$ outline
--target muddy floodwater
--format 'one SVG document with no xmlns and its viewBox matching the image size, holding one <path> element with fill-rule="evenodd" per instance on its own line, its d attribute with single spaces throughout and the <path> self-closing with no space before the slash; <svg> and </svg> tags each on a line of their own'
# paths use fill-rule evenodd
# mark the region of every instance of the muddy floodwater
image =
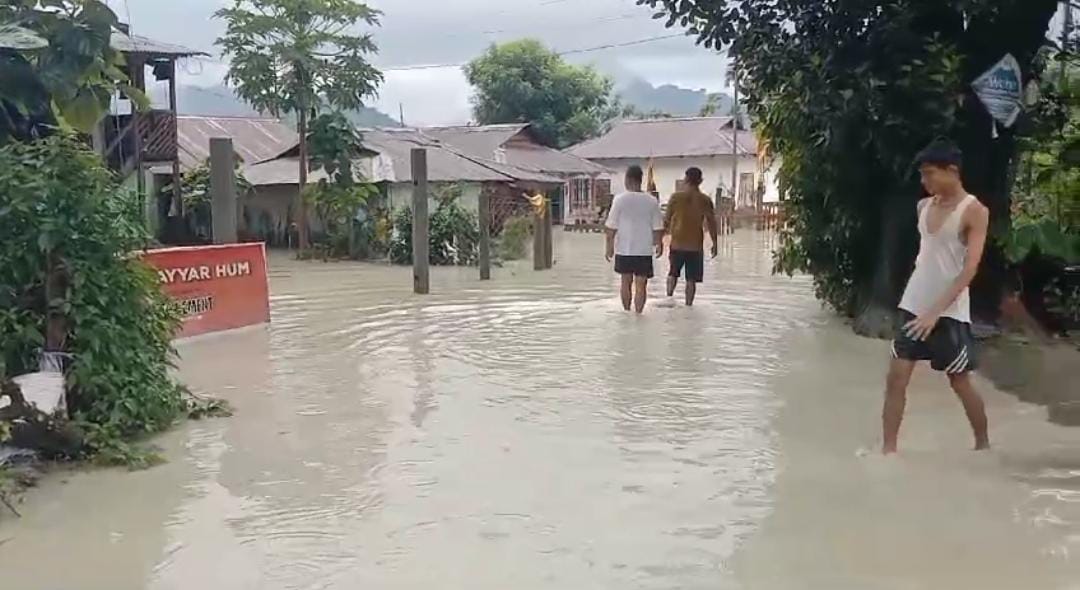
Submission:
<svg viewBox="0 0 1080 590">
<path fill-rule="evenodd" d="M 876 452 L 887 343 L 858 338 L 814 300 L 809 279 L 770 276 L 769 238 L 747 231 L 726 239 L 693 309 L 650 305 L 644 318 L 622 313 L 598 235 L 558 235 L 555 270 L 536 274 L 527 262 L 497 269 L 490 284 L 477 281 L 475 269 L 436 269 L 431 297 L 412 296 L 410 269 L 347 263 L 304 263 L 271 257 L 272 326 L 182 343 L 179 376 L 196 392 L 228 398 L 237 408 L 236 417 L 188 424 L 159 439 L 170 462 L 142 473 L 119 470 L 53 473 L 22 504 L 23 519 L 0 516 L 0 588 L 16 590 L 411 589 L 1080 589 L 1080 430 L 1051 424 L 1043 407 L 1024 403 L 981 382 L 987 397 L 996 450 L 973 454 L 964 414 L 938 378 L 923 370 L 912 384 L 901 457 L 883 459 Z"/>
</svg>

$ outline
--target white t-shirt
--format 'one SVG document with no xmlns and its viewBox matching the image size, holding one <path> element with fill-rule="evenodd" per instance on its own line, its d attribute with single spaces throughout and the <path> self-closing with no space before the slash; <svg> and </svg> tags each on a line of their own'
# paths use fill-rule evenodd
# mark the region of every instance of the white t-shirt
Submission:
<svg viewBox="0 0 1080 590">
<path fill-rule="evenodd" d="M 639 192 L 625 192 L 614 198 L 606 223 L 607 228 L 616 230 L 615 241 L 615 254 L 621 256 L 652 256 L 654 252 L 654 231 L 664 230 L 663 216 L 657 199 L 651 195 Z"/>
</svg>

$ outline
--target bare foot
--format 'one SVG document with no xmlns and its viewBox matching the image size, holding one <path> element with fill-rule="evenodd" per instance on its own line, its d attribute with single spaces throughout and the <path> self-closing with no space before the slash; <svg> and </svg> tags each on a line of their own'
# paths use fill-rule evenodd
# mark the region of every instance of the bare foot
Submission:
<svg viewBox="0 0 1080 590">
<path fill-rule="evenodd" d="M 977 441 L 974 450 L 979 451 L 989 450 L 991 447 L 989 440 L 984 440 L 982 441 Z"/>
<path fill-rule="evenodd" d="M 885 446 L 882 450 L 882 454 L 887 456 L 895 454 L 899 451 L 896 446 Z"/>
</svg>

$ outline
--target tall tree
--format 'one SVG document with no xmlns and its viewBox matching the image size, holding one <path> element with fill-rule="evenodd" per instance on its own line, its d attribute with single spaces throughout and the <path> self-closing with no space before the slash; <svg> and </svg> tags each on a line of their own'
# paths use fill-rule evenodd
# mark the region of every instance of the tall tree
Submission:
<svg viewBox="0 0 1080 590">
<path fill-rule="evenodd" d="M 381 73 L 368 62 L 368 57 L 378 50 L 371 35 L 357 30 L 361 25 L 378 26 L 380 12 L 356 0 L 234 0 L 233 7 L 217 11 L 216 16 L 227 21 L 226 33 L 216 41 L 231 62 L 227 78 L 239 96 L 258 110 L 278 116 L 291 113 L 296 116 L 300 141 L 299 158 L 299 185 L 296 200 L 297 221 L 301 249 L 309 244 L 305 204 L 302 196 L 309 169 L 307 144 L 308 122 L 323 106 L 341 110 L 359 109 L 367 98 L 374 96 L 383 78 Z"/>
<path fill-rule="evenodd" d="M 128 77 L 123 70 L 123 56 L 110 45 L 111 35 L 118 23 L 116 15 L 101 0 L 39 0 L 0 3 L 0 145 L 11 140 L 24 141 L 44 136 L 59 128 L 68 127 L 88 134 L 105 115 L 114 94 L 119 90 L 140 106 L 147 106 L 146 98 L 140 91 L 128 85 Z"/>
<path fill-rule="evenodd" d="M 489 47 L 486 53 L 465 66 L 465 75 L 476 91 L 474 99 L 474 115 L 477 122 L 483 124 L 530 122 L 542 141 L 556 147 L 565 147 L 598 134 L 604 122 L 620 114 L 613 91 L 613 82 L 590 68 L 571 65 L 536 40 L 526 39 Z"/>
<path fill-rule="evenodd" d="M 973 80 L 1009 52 L 1021 63 L 1026 81 L 1058 4 L 1057 0 L 881 0 L 870 2 L 803 0 L 764 2 L 752 0 L 637 0 L 658 10 L 670 27 L 681 26 L 698 35 L 698 42 L 713 48 L 727 47 L 737 65 L 745 102 L 774 153 L 783 158 L 782 177 L 790 197 L 791 231 L 786 234 L 777 261 L 780 271 L 813 273 L 819 297 L 843 313 L 858 317 L 857 330 L 880 335 L 888 324 L 914 255 L 914 201 L 921 193 L 911 165 L 914 154 L 937 135 L 957 138 L 965 153 L 965 184 L 991 208 L 993 227 L 1000 238 L 1009 220 L 1009 174 L 1016 151 L 1015 129 L 1000 129 L 1000 137 L 992 137 L 992 120 L 970 87 Z M 999 251 L 990 252 L 975 286 L 976 312 L 983 317 L 996 315 L 1002 277 Z"/>
</svg>

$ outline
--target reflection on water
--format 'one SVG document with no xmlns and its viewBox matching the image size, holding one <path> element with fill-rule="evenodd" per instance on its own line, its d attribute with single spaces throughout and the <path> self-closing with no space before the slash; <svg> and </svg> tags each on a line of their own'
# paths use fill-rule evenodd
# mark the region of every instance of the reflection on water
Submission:
<svg viewBox="0 0 1080 590">
<path fill-rule="evenodd" d="M 856 338 L 814 302 L 808 280 L 771 277 L 767 238 L 747 231 L 726 240 L 693 309 L 651 307 L 643 318 L 622 313 L 614 295 L 615 279 L 603 264 L 598 235 L 560 235 L 555 270 L 536 274 L 525 263 L 497 270 L 494 282 L 481 284 L 472 269 L 437 269 L 430 298 L 412 297 L 410 270 L 371 265 L 300 263 L 284 258 L 272 259 L 272 327 L 183 343 L 181 376 L 195 391 L 229 398 L 239 410 L 235 418 L 190 424 L 161 440 L 171 463 L 144 473 L 101 471 L 50 477 L 24 508 L 25 519 L 0 523 L 0 571 L 13 588 L 292 589 L 415 588 L 964 588 L 973 580 L 984 588 L 1067 588 L 1080 569 L 1071 553 L 1080 548 L 1080 432 L 1048 425 L 1037 410 L 995 393 L 990 400 L 1000 450 L 976 458 L 967 453 L 964 419 L 939 382 L 922 374 L 913 387 L 911 415 L 903 436 L 910 452 L 893 462 L 858 452 L 874 445 L 885 345 Z M 70 567 L 52 567 L 49 554 L 60 556 Z"/>
</svg>

